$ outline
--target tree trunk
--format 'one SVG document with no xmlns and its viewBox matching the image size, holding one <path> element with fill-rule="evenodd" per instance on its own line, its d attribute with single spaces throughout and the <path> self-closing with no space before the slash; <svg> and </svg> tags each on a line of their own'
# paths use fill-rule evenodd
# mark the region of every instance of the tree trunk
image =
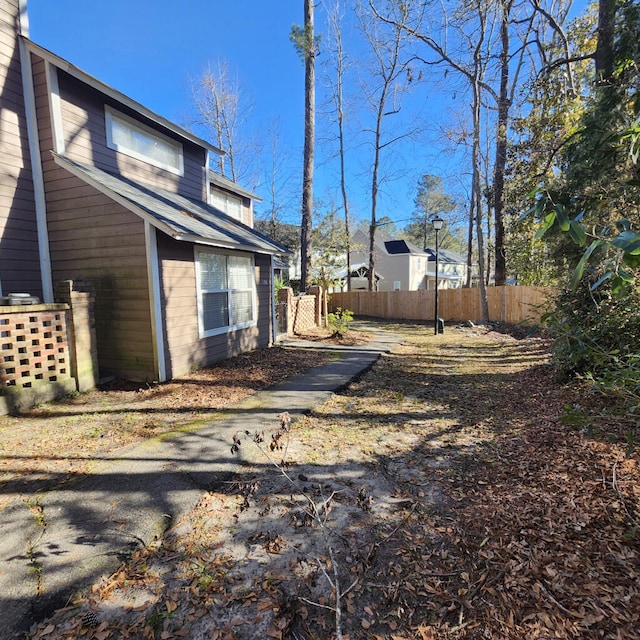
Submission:
<svg viewBox="0 0 640 640">
<path fill-rule="evenodd" d="M 502 1 L 502 8 L 500 34 L 501 43 L 500 60 L 500 85 L 498 99 L 498 116 L 497 123 L 493 194 L 495 240 L 495 265 L 494 274 L 496 286 L 503 286 L 506 281 L 506 259 L 504 243 L 504 180 L 507 157 L 507 123 L 510 105 L 509 90 L 509 64 L 510 60 L 509 51 L 509 17 L 512 3 Z"/>
<path fill-rule="evenodd" d="M 599 0 L 598 21 L 598 37 L 595 57 L 596 79 L 597 82 L 605 81 L 610 77 L 613 72 L 614 57 L 613 52 L 615 26 L 616 0 Z"/>
<path fill-rule="evenodd" d="M 377 207 L 378 191 L 379 187 L 378 182 L 378 176 L 380 160 L 381 138 L 381 133 L 383 112 L 386 96 L 386 88 L 385 86 L 378 108 L 375 134 L 374 155 L 371 190 L 371 214 L 370 227 L 369 250 L 369 263 L 368 286 L 369 291 L 375 291 L 375 237 L 377 226 Z"/>
<path fill-rule="evenodd" d="M 303 168 L 302 201 L 301 241 L 301 290 L 306 291 L 309 284 L 310 271 L 311 267 L 313 192 L 315 120 L 315 47 L 314 24 L 314 9 L 313 0 L 304 0 L 305 27 L 305 109 Z"/>
<path fill-rule="evenodd" d="M 344 110 L 343 93 L 344 57 L 342 42 L 342 34 L 336 8 L 335 22 L 336 38 L 336 105 L 338 125 L 339 141 L 340 169 L 340 179 L 341 193 L 344 212 L 346 244 L 345 249 L 346 254 L 347 284 L 347 291 L 351 291 L 351 257 L 349 204 L 346 186 L 345 157 Z"/>
<path fill-rule="evenodd" d="M 473 213 L 474 209 L 473 200 L 474 196 L 472 191 L 470 206 L 470 213 L 467 238 L 467 270 L 465 286 L 468 288 L 472 286 L 473 253 L 473 239 L 474 217 Z"/>
<path fill-rule="evenodd" d="M 472 200 L 475 211 L 475 223 L 477 238 L 479 285 L 481 299 L 482 323 L 488 323 L 489 317 L 487 294 L 484 279 L 484 243 L 482 223 L 482 199 L 480 179 L 480 144 L 481 110 L 480 79 L 481 75 L 480 46 L 477 46 L 474 58 L 474 75 L 472 83 L 473 97 L 473 131 L 472 164 L 473 168 L 472 179 Z"/>
</svg>

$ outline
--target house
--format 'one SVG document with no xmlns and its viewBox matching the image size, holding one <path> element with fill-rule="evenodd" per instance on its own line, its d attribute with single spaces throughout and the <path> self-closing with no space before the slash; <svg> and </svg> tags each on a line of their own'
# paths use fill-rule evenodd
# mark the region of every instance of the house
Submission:
<svg viewBox="0 0 640 640">
<path fill-rule="evenodd" d="M 460 288 L 465 286 L 467 277 L 468 268 L 465 257 L 455 252 L 445 249 L 438 248 L 438 268 L 439 288 Z M 435 249 L 427 248 L 426 252 L 428 255 L 428 288 L 433 288 L 435 285 L 435 262 L 436 260 Z"/>
<path fill-rule="evenodd" d="M 0 176 L 0 295 L 23 291 L 53 303 L 56 282 L 68 280 L 93 291 L 99 374 L 145 381 L 163 381 L 244 351 L 271 344 L 274 339 L 273 258 L 287 249 L 252 228 L 254 195 L 210 170 L 210 157 L 223 152 L 29 40 L 25 0 L 6 0 L 0 9 Z"/>
<path fill-rule="evenodd" d="M 422 250 L 407 240 L 394 238 L 382 229 L 377 229 L 375 240 L 375 258 L 376 286 L 379 291 L 433 289 L 435 286 L 435 249 Z M 456 288 L 463 285 L 466 274 L 466 265 L 463 257 L 453 252 L 439 249 L 439 263 L 438 284 L 439 288 Z M 351 264 L 360 266 L 359 277 L 351 280 L 351 289 L 368 289 L 369 235 L 364 229 L 358 229 L 351 238 L 351 244 L 354 248 L 350 254 Z M 363 264 L 367 269 L 362 269 Z"/>
</svg>

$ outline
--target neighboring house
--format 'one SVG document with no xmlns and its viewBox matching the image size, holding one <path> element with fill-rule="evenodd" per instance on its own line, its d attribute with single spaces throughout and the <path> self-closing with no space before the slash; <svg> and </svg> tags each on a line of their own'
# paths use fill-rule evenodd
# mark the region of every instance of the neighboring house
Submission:
<svg viewBox="0 0 640 640">
<path fill-rule="evenodd" d="M 378 290 L 384 291 L 401 290 L 416 290 L 425 288 L 427 268 L 427 254 L 416 246 L 405 240 L 398 240 L 394 239 L 382 229 L 377 229 L 375 243 L 375 274 L 381 276 L 377 283 Z M 369 234 L 362 229 L 358 229 L 351 238 L 351 246 L 356 248 L 351 252 L 351 264 L 367 264 L 367 276 L 369 260 Z M 368 282 L 361 282 L 361 277 L 356 282 L 352 281 L 352 289 L 360 288 L 365 290 L 368 286 Z"/>
<path fill-rule="evenodd" d="M 435 286 L 435 250 L 427 248 L 426 252 L 405 239 L 395 239 L 382 229 L 376 231 L 375 248 L 375 258 L 376 286 L 379 291 L 433 289 Z M 456 288 L 463 285 L 466 272 L 466 266 L 462 257 L 449 251 L 439 250 L 439 288 Z M 351 237 L 351 246 L 355 247 L 350 256 L 352 265 L 367 266 L 357 279 L 352 278 L 351 289 L 368 289 L 369 237 L 368 233 L 359 228 Z"/>
<path fill-rule="evenodd" d="M 369 270 L 368 263 L 350 264 L 350 276 L 351 290 L 368 290 L 368 276 Z M 339 272 L 339 281 L 332 287 L 332 291 L 346 291 L 348 281 L 346 267 Z M 383 278 L 376 270 L 375 275 L 375 290 L 381 290 L 379 283 Z"/>
<path fill-rule="evenodd" d="M 466 282 L 468 268 L 465 257 L 455 252 L 445 249 L 438 249 L 439 275 L 439 288 L 460 288 L 464 286 Z M 428 288 L 431 289 L 435 287 L 435 249 L 427 248 L 426 252 L 428 255 Z"/>
<path fill-rule="evenodd" d="M 0 295 L 24 291 L 52 303 L 56 281 L 72 280 L 95 291 L 95 319 L 100 376 L 114 375 L 136 380 L 163 381 L 246 350 L 269 345 L 274 339 L 272 258 L 287 249 L 252 229 L 254 195 L 209 170 L 209 156 L 221 151 L 27 39 L 25 1 L 7 0 L 0 9 L 0 178 Z"/>
</svg>

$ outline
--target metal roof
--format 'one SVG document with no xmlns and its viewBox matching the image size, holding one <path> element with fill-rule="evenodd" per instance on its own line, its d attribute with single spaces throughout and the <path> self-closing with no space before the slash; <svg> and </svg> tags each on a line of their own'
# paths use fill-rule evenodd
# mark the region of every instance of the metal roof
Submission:
<svg viewBox="0 0 640 640">
<path fill-rule="evenodd" d="M 146 186 L 129 179 L 111 174 L 95 167 L 86 165 L 69 159 L 52 152 L 56 163 L 148 222 L 174 239 L 223 248 L 270 254 L 291 253 L 287 248 L 264 235 L 241 223 L 210 205 L 157 187 Z"/>
<path fill-rule="evenodd" d="M 440 262 L 452 264 L 466 264 L 466 258 L 458 253 L 448 250 L 438 248 L 438 257 Z M 435 250 L 427 247 L 426 253 L 429 255 L 428 260 L 431 261 L 435 261 Z"/>
</svg>

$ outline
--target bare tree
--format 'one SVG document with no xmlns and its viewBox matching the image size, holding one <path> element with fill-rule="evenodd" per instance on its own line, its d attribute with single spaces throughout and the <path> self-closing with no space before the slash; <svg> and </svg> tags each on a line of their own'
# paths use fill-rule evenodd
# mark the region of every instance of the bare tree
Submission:
<svg viewBox="0 0 640 640">
<path fill-rule="evenodd" d="M 368 0 L 377 18 L 402 30 L 403 35 L 409 35 L 426 45 L 436 56 L 435 60 L 422 59 L 425 64 L 436 65 L 444 64 L 467 80 L 472 92 L 471 108 L 473 125 L 472 142 L 472 185 L 469 236 L 468 270 L 471 271 L 471 251 L 472 227 L 475 221 L 475 227 L 478 251 L 479 280 L 481 295 L 483 322 L 488 320 L 488 305 L 483 278 L 484 268 L 484 248 L 482 222 L 482 198 L 480 158 L 482 91 L 487 90 L 495 96 L 495 92 L 485 81 L 487 61 L 487 4 L 481 0 L 477 0 L 464 6 L 473 13 L 473 28 L 458 29 L 458 34 L 463 43 L 458 49 L 465 52 L 471 51 L 471 59 L 464 52 L 457 57 L 447 49 L 448 35 L 447 30 L 439 34 L 442 38 L 442 43 L 422 29 L 427 8 L 424 4 L 419 2 L 413 4 L 412 21 L 399 22 L 394 16 L 382 14 L 373 1 Z M 410 3 L 405 3 L 408 12 Z"/>
<path fill-rule="evenodd" d="M 373 136 L 373 156 L 371 178 L 371 210 L 369 230 L 369 262 L 368 285 L 370 292 L 375 288 L 375 239 L 377 227 L 377 210 L 381 176 L 381 157 L 383 150 L 395 142 L 409 135 L 409 131 L 390 137 L 384 138 L 384 124 L 389 116 L 399 113 L 401 108 L 401 100 L 408 87 L 406 78 L 410 57 L 403 58 L 407 42 L 405 35 L 404 22 L 407 16 L 404 3 L 390 7 L 394 12 L 395 19 L 386 23 L 391 27 L 382 33 L 380 23 L 375 20 L 373 14 L 365 9 L 363 5 L 359 5 L 358 16 L 362 31 L 372 53 L 373 63 L 371 68 L 369 89 L 367 98 L 374 116 L 373 128 L 368 130 Z"/>
<path fill-rule="evenodd" d="M 343 13 L 340 0 L 335 0 L 335 4 L 327 11 L 329 39 L 329 48 L 335 75 L 335 80 L 332 86 L 332 95 L 338 132 L 340 175 L 340 188 L 344 213 L 345 235 L 345 244 L 347 279 L 347 290 L 351 291 L 351 259 L 349 202 L 346 185 L 345 162 L 346 149 L 345 138 L 345 114 L 343 88 L 345 74 L 347 65 L 342 36 L 342 25 Z"/>
<path fill-rule="evenodd" d="M 426 45 L 437 58 L 423 60 L 427 64 L 445 64 L 468 80 L 472 89 L 475 81 L 474 65 L 465 52 L 473 49 L 461 47 L 456 50 L 450 43 L 452 30 L 457 32 L 460 39 L 478 28 L 478 16 L 482 13 L 486 18 L 486 27 L 482 53 L 487 65 L 497 59 L 494 79 L 486 72 L 478 86 L 481 92 L 480 101 L 481 107 L 485 105 L 485 95 L 489 97 L 495 108 L 495 150 L 491 199 L 494 215 L 495 241 L 495 284 L 504 284 L 507 273 L 504 246 L 504 179 L 506 168 L 506 151 L 510 112 L 516 93 L 521 86 L 520 79 L 528 46 L 537 40 L 529 36 L 534 33 L 535 20 L 543 21 L 557 32 L 566 14 L 562 2 L 554 10 L 555 14 L 542 8 L 540 2 L 532 0 L 534 6 L 516 5 L 513 0 L 477 0 L 459 5 L 455 13 L 450 16 L 442 14 L 442 26 L 432 35 L 425 25 L 434 23 L 433 5 L 408 0 L 403 6 L 411 5 L 411 24 L 403 24 L 404 32 Z M 375 9 L 380 19 L 398 26 L 398 20 Z M 497 37 L 493 34 L 496 25 Z M 558 17 L 551 23 L 553 15 Z M 374 0 L 369 0 L 372 7 Z"/>
<path fill-rule="evenodd" d="M 487 295 L 483 276 L 484 272 L 484 244 L 482 220 L 481 174 L 480 169 L 481 117 L 481 91 L 486 63 L 483 53 L 483 49 L 486 33 L 486 16 L 480 0 L 476 2 L 478 18 L 478 29 L 473 50 L 473 59 L 472 74 L 470 78 L 473 97 L 472 105 L 473 127 L 472 163 L 473 170 L 472 175 L 472 197 L 471 201 L 472 211 L 471 220 L 475 220 L 478 255 L 479 285 L 481 296 L 482 318 L 483 323 L 488 322 L 489 316 Z"/>
<path fill-rule="evenodd" d="M 279 120 L 273 118 L 268 124 L 263 134 L 269 148 L 263 155 L 265 159 L 265 166 L 262 172 L 264 179 L 263 183 L 269 194 L 261 217 L 266 223 L 267 234 L 274 239 L 281 241 L 281 226 L 289 215 L 296 207 L 298 187 L 294 188 L 295 176 L 300 174 L 294 169 L 289 161 L 291 154 L 286 153 L 281 144 Z M 298 246 L 299 239 L 295 246 Z"/>
<path fill-rule="evenodd" d="M 198 81 L 192 88 L 193 100 L 198 112 L 198 124 L 206 129 L 208 135 L 218 147 L 227 153 L 217 158 L 217 169 L 220 174 L 230 177 L 233 181 L 237 181 L 237 138 L 239 122 L 241 118 L 240 109 L 240 91 L 237 79 L 230 76 L 228 66 L 225 61 L 218 61 L 215 65 L 209 64 Z"/>
</svg>

